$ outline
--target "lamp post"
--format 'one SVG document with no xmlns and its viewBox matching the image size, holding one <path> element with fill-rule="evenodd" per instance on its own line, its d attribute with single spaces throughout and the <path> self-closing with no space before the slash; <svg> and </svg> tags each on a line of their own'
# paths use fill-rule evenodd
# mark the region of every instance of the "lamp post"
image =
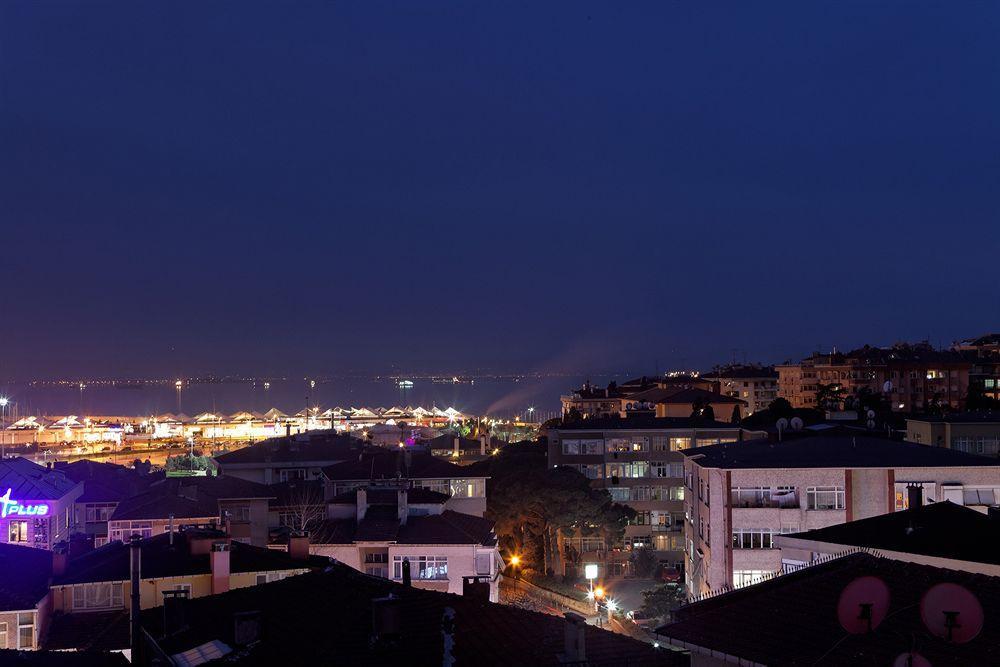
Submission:
<svg viewBox="0 0 1000 667">
<path fill-rule="evenodd" d="M 177 414 L 180 415 L 182 410 L 182 397 L 181 397 L 183 385 L 183 381 L 178 379 L 175 383 L 177 403 Z"/>
</svg>

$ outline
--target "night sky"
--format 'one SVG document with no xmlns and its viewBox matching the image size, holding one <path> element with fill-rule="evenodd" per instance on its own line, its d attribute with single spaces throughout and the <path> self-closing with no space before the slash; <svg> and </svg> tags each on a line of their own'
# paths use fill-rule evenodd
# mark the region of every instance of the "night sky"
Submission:
<svg viewBox="0 0 1000 667">
<path fill-rule="evenodd" d="M 1000 4 L 968 2 L 691 3 L 481 2 L 53 2 L 5 0 L 0 5 L 0 271 L 1 283 L 0 376 L 137 375 L 418 369 L 578 370 L 703 366 L 733 358 L 779 362 L 825 347 L 929 338 L 936 344 L 1000 329 Z"/>
</svg>

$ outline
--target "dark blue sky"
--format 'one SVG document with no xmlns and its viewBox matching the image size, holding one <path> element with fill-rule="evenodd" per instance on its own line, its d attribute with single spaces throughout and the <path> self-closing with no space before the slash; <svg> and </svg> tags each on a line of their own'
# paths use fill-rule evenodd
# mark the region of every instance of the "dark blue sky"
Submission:
<svg viewBox="0 0 1000 667">
<path fill-rule="evenodd" d="M 689 3 L 482 2 L 85 3 L 8 0 L 0 4 L 0 268 L 4 289 L 0 376 L 338 372 L 350 369 L 564 368 L 578 370 L 705 365 L 737 356 L 774 362 L 826 346 L 930 338 L 935 344 L 1000 328 L 1000 48 L 1000 4 L 971 2 Z"/>
</svg>

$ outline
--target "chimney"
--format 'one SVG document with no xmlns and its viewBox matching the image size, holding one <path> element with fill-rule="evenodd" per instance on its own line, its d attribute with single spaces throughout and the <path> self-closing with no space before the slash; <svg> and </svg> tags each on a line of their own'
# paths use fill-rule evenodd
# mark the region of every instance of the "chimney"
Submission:
<svg viewBox="0 0 1000 667">
<path fill-rule="evenodd" d="M 397 503 L 398 517 L 400 525 L 406 525 L 408 517 L 408 494 L 406 488 L 401 488 L 397 490 Z"/>
<path fill-rule="evenodd" d="M 288 547 L 288 552 L 290 557 L 296 560 L 306 560 L 309 556 L 309 549 L 310 541 L 307 533 L 294 533 L 289 536 Z"/>
<path fill-rule="evenodd" d="M 574 612 L 567 612 L 564 614 L 566 621 L 564 628 L 564 652 L 561 657 L 563 662 L 576 663 L 584 663 L 586 660 L 586 649 L 585 634 L 586 622 L 584 617 Z"/>
<path fill-rule="evenodd" d="M 402 582 L 403 586 L 409 588 L 412 582 L 411 579 L 411 566 L 409 558 L 404 557 L 401 565 L 402 573 Z"/>
<path fill-rule="evenodd" d="M 168 517 L 169 521 L 169 543 L 170 547 L 174 547 L 174 514 L 170 513 Z"/>
<path fill-rule="evenodd" d="M 57 577 L 64 575 L 66 572 L 69 558 L 69 554 L 66 549 L 56 549 L 52 551 L 52 576 Z"/>
<path fill-rule="evenodd" d="M 923 504 L 923 490 L 921 485 L 917 484 L 908 484 L 907 487 L 908 508 L 912 510 L 918 510 Z"/>
<path fill-rule="evenodd" d="M 372 642 L 383 642 L 396 640 L 400 637 L 402 624 L 401 620 L 401 599 L 390 594 L 386 597 L 372 599 Z"/>
<path fill-rule="evenodd" d="M 210 555 L 211 582 L 212 594 L 224 593 L 228 591 L 230 586 L 230 544 L 223 542 L 212 543 Z"/>
<path fill-rule="evenodd" d="M 129 549 L 130 555 L 130 644 L 132 660 L 138 661 L 141 651 L 140 614 L 141 609 L 140 598 L 141 564 L 141 556 L 140 547 L 142 538 L 138 535 L 131 535 Z"/>
<path fill-rule="evenodd" d="M 367 509 L 367 492 L 365 488 L 362 487 L 357 489 L 356 494 L 356 519 L 359 524 L 364 519 Z"/>
<path fill-rule="evenodd" d="M 1000 506 L 991 506 L 987 508 L 987 515 L 989 519 L 995 522 L 1000 522 Z"/>
<path fill-rule="evenodd" d="M 480 438 L 480 455 L 484 457 L 487 455 L 487 451 L 488 447 L 487 443 L 488 439 L 485 434 L 481 434 L 479 440 Z"/>
<path fill-rule="evenodd" d="M 461 453 L 460 450 L 460 436 L 455 436 L 453 440 L 453 457 L 459 457 Z"/>
</svg>

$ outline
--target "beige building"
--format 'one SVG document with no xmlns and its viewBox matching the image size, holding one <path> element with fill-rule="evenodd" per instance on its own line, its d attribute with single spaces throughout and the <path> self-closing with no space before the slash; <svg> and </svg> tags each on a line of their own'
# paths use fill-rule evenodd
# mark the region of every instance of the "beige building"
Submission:
<svg viewBox="0 0 1000 667">
<path fill-rule="evenodd" d="M 690 595 L 696 595 L 727 587 L 741 587 L 783 569 L 781 554 L 774 542 L 774 535 L 802 532 L 907 508 L 907 485 L 920 485 L 925 502 L 944 500 L 981 508 L 996 503 L 1000 485 L 1000 462 L 994 459 L 911 443 L 840 433 L 825 435 L 805 434 L 778 442 L 763 440 L 685 450 L 686 576 Z M 802 564 L 784 563 L 788 568 Z"/>
<path fill-rule="evenodd" d="M 778 396 L 778 373 L 773 366 L 745 365 L 732 365 L 715 368 L 699 377 L 719 384 L 719 393 L 729 397 L 746 401 L 745 416 L 767 409 Z"/>
<path fill-rule="evenodd" d="M 855 396 L 865 390 L 883 394 L 894 411 L 910 412 L 923 410 L 936 405 L 960 410 L 964 408 L 972 364 L 957 352 L 936 350 L 926 344 L 908 345 L 902 344 L 887 348 L 876 348 L 868 346 L 849 352 L 816 353 L 796 364 L 789 363 L 775 366 L 779 376 L 778 395 L 789 401 L 794 408 L 817 408 L 817 392 L 820 385 L 836 385 L 842 389 L 844 397 Z"/>
<path fill-rule="evenodd" d="M 907 440 L 936 447 L 942 447 L 985 456 L 997 457 L 1000 450 L 1000 413 L 960 413 L 950 415 L 907 419 Z"/>
</svg>

